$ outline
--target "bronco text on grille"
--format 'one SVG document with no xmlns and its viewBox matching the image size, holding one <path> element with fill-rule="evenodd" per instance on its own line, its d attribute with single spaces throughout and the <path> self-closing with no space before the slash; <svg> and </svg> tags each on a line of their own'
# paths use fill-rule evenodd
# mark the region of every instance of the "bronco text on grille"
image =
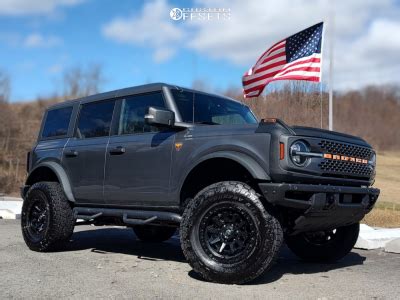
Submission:
<svg viewBox="0 0 400 300">
<path fill-rule="evenodd" d="M 351 144 L 340 143 L 335 141 L 321 140 L 321 142 L 317 144 L 320 145 L 321 151 L 325 153 L 324 156 L 325 159 L 319 164 L 320 169 L 325 172 L 323 175 L 328 176 L 362 177 L 366 179 L 370 178 L 374 171 L 373 166 L 367 163 L 372 159 L 375 154 L 372 149 Z"/>
</svg>

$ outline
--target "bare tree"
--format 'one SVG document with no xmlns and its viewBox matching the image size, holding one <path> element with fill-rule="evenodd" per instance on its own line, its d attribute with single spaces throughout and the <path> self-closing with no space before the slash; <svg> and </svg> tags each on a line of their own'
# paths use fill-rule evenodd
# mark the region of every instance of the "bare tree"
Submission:
<svg viewBox="0 0 400 300">
<path fill-rule="evenodd" d="M 10 80 L 8 74 L 0 70 L 0 102 L 7 102 L 9 98 L 10 90 Z"/>
<path fill-rule="evenodd" d="M 101 65 L 97 64 L 91 64 L 86 69 L 82 67 L 74 67 L 64 72 L 63 78 L 64 84 L 64 95 L 69 98 L 75 98 L 82 97 L 98 93 L 103 82 L 104 82 L 104 78 L 102 73 L 102 69 Z"/>
</svg>

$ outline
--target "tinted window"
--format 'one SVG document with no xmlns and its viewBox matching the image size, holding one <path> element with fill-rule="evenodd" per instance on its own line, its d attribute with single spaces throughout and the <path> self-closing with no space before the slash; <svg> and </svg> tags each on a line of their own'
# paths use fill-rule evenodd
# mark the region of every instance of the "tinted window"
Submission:
<svg viewBox="0 0 400 300">
<path fill-rule="evenodd" d="M 76 136 L 79 138 L 88 138 L 105 136 L 109 135 L 112 117 L 115 101 L 105 101 L 99 102 L 85 104 L 81 106 L 79 117 L 79 122 L 76 131 Z"/>
<path fill-rule="evenodd" d="M 183 122 L 210 124 L 253 124 L 258 122 L 251 111 L 247 106 L 235 101 L 215 96 L 203 94 L 183 91 L 173 90 L 172 92 L 177 106 L 180 112 Z"/>
<path fill-rule="evenodd" d="M 64 136 L 68 133 L 68 128 L 72 111 L 72 107 L 66 107 L 64 108 L 54 109 L 47 112 L 45 124 L 42 133 L 42 138 L 56 137 L 60 136 Z"/>
<path fill-rule="evenodd" d="M 165 105 L 163 97 L 161 93 L 151 93 L 153 94 L 148 94 L 133 96 L 126 99 L 123 102 L 120 119 L 119 134 L 130 134 L 139 133 L 159 131 L 157 127 L 146 124 L 144 120 L 144 117 L 147 111 L 150 106 L 156 107 L 165 108 Z"/>
</svg>

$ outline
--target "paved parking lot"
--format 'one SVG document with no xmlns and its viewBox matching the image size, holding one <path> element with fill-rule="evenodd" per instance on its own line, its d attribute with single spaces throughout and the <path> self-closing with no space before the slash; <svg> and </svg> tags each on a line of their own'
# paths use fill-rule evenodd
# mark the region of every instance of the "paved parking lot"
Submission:
<svg viewBox="0 0 400 300">
<path fill-rule="evenodd" d="M 72 241 L 66 251 L 54 253 L 38 253 L 30 251 L 23 242 L 18 221 L 10 220 L 0 220 L 0 299 L 15 298 L 45 299 L 64 298 L 114 298 L 211 299 L 247 299 L 286 298 L 293 299 L 304 298 L 311 299 L 356 298 L 400 299 L 400 255 L 386 253 L 379 251 L 367 251 L 355 250 L 338 264 L 310 264 L 300 261 L 285 248 L 282 251 L 278 262 L 269 272 L 253 283 L 241 286 L 215 284 L 202 281 L 190 268 L 183 257 L 177 237 L 163 244 L 145 244 L 138 241 L 131 230 L 126 228 L 81 226 L 76 228 Z"/>
</svg>

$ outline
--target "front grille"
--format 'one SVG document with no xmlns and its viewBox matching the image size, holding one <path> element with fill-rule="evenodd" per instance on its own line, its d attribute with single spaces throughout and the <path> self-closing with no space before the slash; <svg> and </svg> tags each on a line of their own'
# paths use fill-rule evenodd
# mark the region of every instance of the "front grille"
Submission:
<svg viewBox="0 0 400 300">
<path fill-rule="evenodd" d="M 364 179 L 369 180 L 374 174 L 374 170 L 371 165 L 347 160 L 327 159 L 323 159 L 318 165 L 324 176 L 345 177 Z M 327 140 L 321 140 L 318 144 L 320 148 L 321 152 L 330 154 L 362 159 L 365 160 L 370 160 L 374 153 L 373 149 L 352 144 L 345 143 Z"/>
<path fill-rule="evenodd" d="M 371 167 L 367 165 L 351 162 L 331 160 L 324 160 L 326 161 L 322 161 L 319 165 L 322 171 L 328 172 L 331 173 L 335 173 L 339 175 L 358 176 L 365 177 L 369 177 L 371 176 L 373 171 Z"/>
<path fill-rule="evenodd" d="M 337 154 L 365 159 L 369 160 L 373 154 L 373 150 L 369 148 L 364 147 L 351 144 L 336 142 L 335 141 L 321 140 L 321 142 L 319 142 L 319 145 L 323 151 L 324 152 L 333 154 Z"/>
</svg>

